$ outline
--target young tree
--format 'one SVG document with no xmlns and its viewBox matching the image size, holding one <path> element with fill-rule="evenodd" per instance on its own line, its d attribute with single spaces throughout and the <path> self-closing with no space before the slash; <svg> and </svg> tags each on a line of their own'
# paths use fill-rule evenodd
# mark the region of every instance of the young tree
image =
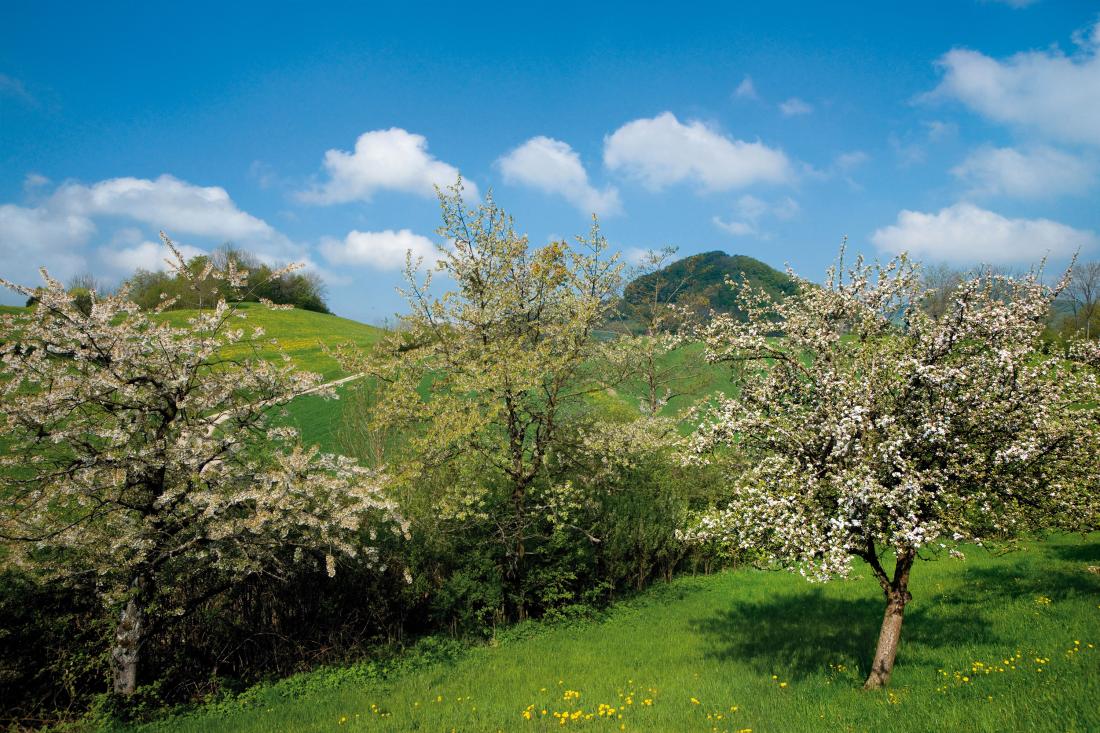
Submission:
<svg viewBox="0 0 1100 733">
<path fill-rule="evenodd" d="M 372 418 L 380 430 L 406 430 L 408 481 L 419 482 L 426 472 L 467 462 L 441 505 L 473 506 L 497 486 L 504 486 L 508 496 L 491 505 L 508 509 L 492 517 L 509 559 L 505 574 L 512 588 L 516 616 L 523 618 L 527 612 L 523 588 L 526 545 L 532 521 L 529 492 L 547 472 L 550 458 L 561 439 L 570 414 L 592 385 L 593 329 L 603 321 L 618 281 L 619 267 L 595 224 L 579 252 L 558 241 L 536 249 L 514 230 L 512 220 L 489 197 L 475 209 L 466 209 L 459 185 L 440 195 L 443 224 L 438 233 L 449 245 L 439 247 L 438 271 L 453 281 L 455 287 L 438 298 L 430 294 L 430 279 L 418 283 L 413 262 L 407 267 L 409 312 L 400 331 L 394 333 L 365 364 L 351 363 L 352 371 L 369 371 L 384 385 Z"/>
<path fill-rule="evenodd" d="M 960 543 L 1006 540 L 1028 530 L 1054 526 L 1095 527 L 1097 513 L 1095 486 L 1062 469 L 1074 458 L 1080 432 L 1097 430 L 1097 378 L 1062 361 L 1037 356 L 1038 343 L 1051 300 L 1061 287 L 1045 287 L 1036 273 L 1016 279 L 986 272 L 959 282 L 947 309 L 938 315 L 925 308 L 919 270 L 903 256 L 882 267 L 859 262 L 847 272 L 832 267 L 823 288 L 801 279 L 799 295 L 777 303 L 763 292 L 742 288 L 739 296 L 750 321 L 718 318 L 703 333 L 710 360 L 750 363 L 739 396 L 723 399 L 691 441 L 701 461 L 721 445 L 742 452 L 750 467 L 730 478 L 730 503 L 696 531 L 762 549 L 816 581 L 849 574 L 854 561 L 863 561 L 882 587 L 887 606 L 866 689 L 888 684 L 896 655 L 914 562 L 922 552 L 958 552 Z M 1095 475 L 1095 457 L 1076 456 Z M 779 324 L 783 336 L 769 336 Z"/>
<path fill-rule="evenodd" d="M 0 417 L 9 443 L 0 463 L 3 478 L 0 534 L 8 559 L 46 577 L 91 579 L 117 615 L 111 655 L 114 691 L 130 695 L 138 684 L 142 651 L 148 639 L 175 619 L 251 573 L 277 574 L 294 562 L 315 561 L 334 573 L 337 556 L 373 561 L 375 551 L 360 536 L 369 519 L 396 522 L 394 506 L 382 495 L 383 476 L 342 457 L 299 446 L 295 430 L 272 423 L 272 409 L 319 385 L 319 375 L 300 372 L 288 361 L 265 361 L 249 353 L 263 339 L 262 329 L 243 327 L 244 313 L 223 299 L 179 325 L 158 313 L 148 314 L 128 299 L 127 288 L 103 299 L 92 293 L 88 313 L 78 308 L 73 295 L 44 271 L 45 286 L 34 290 L 2 280 L 0 284 L 38 299 L 38 305 L 25 315 L 4 317 Z M 166 238 L 178 260 L 178 270 L 204 292 L 215 277 L 237 288 L 247 275 L 230 264 L 224 273 L 209 265 L 193 274 Z M 229 345 L 241 359 L 222 356 Z M 159 312 L 173 305 L 165 299 Z"/>
</svg>

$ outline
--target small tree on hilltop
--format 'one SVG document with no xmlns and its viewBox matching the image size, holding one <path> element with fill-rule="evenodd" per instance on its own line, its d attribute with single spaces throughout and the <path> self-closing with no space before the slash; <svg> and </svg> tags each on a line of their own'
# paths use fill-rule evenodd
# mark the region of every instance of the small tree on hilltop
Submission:
<svg viewBox="0 0 1100 733">
<path fill-rule="evenodd" d="M 619 269 L 596 225 L 575 251 L 561 241 L 534 248 L 514 230 L 512 219 L 489 198 L 473 210 L 465 206 L 459 185 L 440 195 L 443 225 L 438 232 L 450 245 L 440 246 L 437 270 L 453 281 L 453 289 L 439 297 L 431 294 L 430 281 L 419 283 L 411 260 L 407 269 L 409 313 L 402 325 L 364 364 L 351 355 L 350 368 L 371 371 L 383 385 L 371 418 L 376 428 L 406 430 L 404 479 L 418 485 L 435 469 L 455 469 L 447 494 L 438 498 L 440 513 L 455 516 L 477 514 L 487 505 L 507 559 L 504 574 L 511 588 L 516 615 L 522 619 L 527 611 L 524 593 L 526 544 L 536 520 L 530 494 L 548 474 L 551 458 L 563 439 L 570 418 L 595 382 L 593 329 L 604 320 L 618 281 Z"/>
<path fill-rule="evenodd" d="M 166 625 L 251 574 L 278 575 L 293 562 L 313 562 L 334 574 L 337 556 L 373 561 L 376 551 L 362 544 L 367 519 L 396 520 L 394 508 L 382 495 L 383 477 L 340 457 L 300 447 L 295 430 L 271 423 L 272 409 L 319 385 L 320 375 L 299 372 L 288 360 L 267 361 L 257 357 L 257 348 L 271 349 L 260 328 L 243 328 L 244 313 L 222 299 L 176 326 L 163 312 L 173 304 L 166 298 L 156 313 L 146 313 L 128 299 L 127 287 L 104 299 L 91 292 L 87 312 L 43 269 L 46 286 L 33 290 L 0 279 L 0 284 L 38 300 L 31 312 L 3 318 L 0 420 L 9 443 L 0 459 L 0 536 L 6 558 L 43 577 L 77 579 L 93 584 L 117 618 L 110 654 L 115 692 L 134 693 L 146 642 Z M 209 264 L 192 274 L 167 237 L 179 270 L 201 290 L 211 278 L 239 287 L 247 275 L 232 264 L 222 273 Z"/>
<path fill-rule="evenodd" d="M 693 453 L 702 461 L 722 445 L 744 453 L 750 467 L 731 477 L 729 507 L 705 519 L 692 535 L 718 536 L 760 549 L 816 581 L 850 573 L 854 560 L 864 562 L 881 586 L 887 604 L 866 688 L 885 686 L 891 677 L 909 592 L 910 572 L 919 553 L 958 552 L 960 543 L 1006 540 L 1034 528 L 1096 526 L 1095 483 L 1064 469 L 1078 449 L 1080 433 L 1097 431 L 1097 376 L 1063 361 L 1036 355 L 1051 300 L 1060 288 L 1044 287 L 1036 273 L 1018 279 L 986 272 L 960 280 L 941 314 L 921 306 L 928 300 L 917 269 L 903 256 L 882 267 L 857 262 L 849 271 L 831 267 L 824 287 L 799 279 L 800 293 L 779 303 L 745 285 L 738 294 L 748 322 L 720 316 L 703 332 L 709 360 L 748 363 L 740 395 L 722 399 L 692 440 Z M 1095 457 L 1080 456 L 1076 464 L 1096 473 Z"/>
</svg>

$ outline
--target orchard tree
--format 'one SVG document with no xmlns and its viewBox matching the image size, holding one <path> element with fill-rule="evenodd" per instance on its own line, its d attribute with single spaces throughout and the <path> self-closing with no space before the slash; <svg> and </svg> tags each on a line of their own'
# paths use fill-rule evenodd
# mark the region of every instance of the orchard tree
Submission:
<svg viewBox="0 0 1100 733">
<path fill-rule="evenodd" d="M 92 582 L 116 619 L 110 654 L 115 692 L 130 695 L 138 685 L 143 646 L 170 622 L 253 573 L 278 576 L 295 563 L 312 562 L 334 574 L 338 557 L 373 562 L 377 553 L 363 538 L 382 522 L 401 531 L 393 505 L 383 496 L 383 476 L 343 458 L 300 446 L 295 430 L 272 422 L 273 411 L 298 395 L 318 388 L 320 376 L 298 371 L 288 360 L 261 360 L 257 348 L 271 349 L 260 327 L 247 328 L 244 311 L 223 300 L 184 319 L 165 317 L 173 301 L 165 298 L 155 313 L 147 313 L 129 300 L 127 288 L 102 299 L 91 290 L 88 311 L 80 309 L 75 297 L 43 270 L 45 285 L 34 290 L 2 280 L 1 284 L 38 301 L 26 314 L 4 316 L 0 416 L 7 442 L 0 464 L 3 478 L 0 532 L 6 559 L 44 577 Z M 203 290 L 215 278 L 236 289 L 248 276 L 231 262 L 224 273 L 208 263 L 200 273 L 191 272 L 166 237 L 181 275 Z"/>
<path fill-rule="evenodd" d="M 501 486 L 507 495 L 489 503 L 496 530 L 506 553 L 505 577 L 512 586 L 516 616 L 527 615 L 523 588 L 526 545 L 534 518 L 530 492 L 547 475 L 550 458 L 563 439 L 569 419 L 598 380 L 592 371 L 597 350 L 591 332 L 604 320 L 618 282 L 619 268 L 596 224 L 575 250 L 561 241 L 534 248 L 490 196 L 473 210 L 463 203 L 461 182 L 440 195 L 443 222 L 436 271 L 453 283 L 452 289 L 438 296 L 431 293 L 431 272 L 420 282 L 411 258 L 407 268 L 409 313 L 400 328 L 363 362 L 350 358 L 349 369 L 373 373 L 381 388 L 371 421 L 384 432 L 398 430 L 405 434 L 403 478 L 416 485 L 435 468 L 452 469 L 458 477 L 438 505 L 444 514 L 476 513 Z"/>
<path fill-rule="evenodd" d="M 917 268 L 904 255 L 883 266 L 856 262 L 853 268 L 831 267 L 824 287 L 799 279 L 799 294 L 779 302 L 744 284 L 738 294 L 747 322 L 719 316 L 703 333 L 709 360 L 748 364 L 739 395 L 721 399 L 689 443 L 697 460 L 715 460 L 714 449 L 732 450 L 745 459 L 739 472 L 729 477 L 729 507 L 704 519 L 690 537 L 718 537 L 763 551 L 816 581 L 849 574 L 856 562 L 865 564 L 881 586 L 887 606 L 865 689 L 888 685 L 896 656 L 914 561 L 927 554 L 959 552 L 963 543 L 985 544 L 1054 526 L 1096 527 L 1095 458 L 1080 454 L 1079 435 L 1097 433 L 1097 375 L 1062 360 L 1038 356 L 1039 339 L 1053 298 L 1066 281 L 1051 289 L 1035 273 L 1015 278 L 984 271 L 958 281 L 942 313 L 923 307 L 928 297 Z M 1092 480 L 1083 480 L 1079 468 L 1092 473 Z"/>
</svg>

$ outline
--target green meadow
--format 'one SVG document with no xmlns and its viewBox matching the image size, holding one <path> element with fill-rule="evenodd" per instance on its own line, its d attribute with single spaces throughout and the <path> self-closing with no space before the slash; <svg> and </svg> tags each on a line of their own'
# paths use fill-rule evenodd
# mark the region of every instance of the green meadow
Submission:
<svg viewBox="0 0 1100 733">
<path fill-rule="evenodd" d="M 564 729 L 647 731 L 1023 731 L 1096 731 L 1100 722 L 1100 576 L 1089 570 L 1100 563 L 1100 533 L 1084 537 L 1058 536 L 997 556 L 975 547 L 961 560 L 943 558 L 917 564 L 898 662 L 890 688 L 877 693 L 860 690 L 882 614 L 881 595 L 873 579 L 864 576 L 817 586 L 789 573 L 744 567 L 710 576 L 682 577 L 617 605 L 598 619 L 562 623 L 531 622 L 504 630 L 487 644 L 465 646 L 429 638 L 397 658 L 320 671 L 253 688 L 243 694 L 139 729 L 151 733 L 215 731 L 544 731 Z"/>
</svg>

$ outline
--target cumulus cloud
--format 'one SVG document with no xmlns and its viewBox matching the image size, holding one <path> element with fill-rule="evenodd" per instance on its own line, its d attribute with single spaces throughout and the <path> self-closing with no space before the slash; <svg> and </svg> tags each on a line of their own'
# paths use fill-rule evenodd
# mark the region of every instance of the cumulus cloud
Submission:
<svg viewBox="0 0 1100 733">
<path fill-rule="evenodd" d="M 87 217 L 116 216 L 139 221 L 174 234 L 187 234 L 236 240 L 250 240 L 273 237 L 276 233 L 267 223 L 239 209 L 224 188 L 213 186 L 206 187 L 194 185 L 166 174 L 154 180 L 125 177 L 105 180 L 89 186 L 77 183 L 64 183 L 51 197 L 49 208 Z"/>
<path fill-rule="evenodd" d="M 717 216 L 712 219 L 713 223 L 721 229 L 735 236 L 760 235 L 760 223 L 765 219 L 788 220 L 798 215 L 801 206 L 794 199 L 787 197 L 775 202 L 768 202 L 751 195 L 746 195 L 739 198 L 734 207 L 734 217 L 728 220 Z"/>
<path fill-rule="evenodd" d="M 958 203 L 934 213 L 904 210 L 899 213 L 896 224 L 875 230 L 870 240 L 882 251 L 892 253 L 906 251 L 918 259 L 959 263 L 1032 263 L 1048 255 L 1059 257 L 1069 256 L 1077 250 L 1094 247 L 1100 240 L 1094 232 L 1078 229 L 1047 219 L 1008 218 L 968 203 Z"/>
<path fill-rule="evenodd" d="M 392 190 L 430 197 L 435 195 L 435 186 L 444 187 L 455 184 L 459 174 L 458 169 L 433 157 L 428 151 L 428 144 L 425 137 L 396 127 L 385 130 L 368 131 L 358 137 L 353 152 L 331 149 L 325 153 L 323 165 L 329 179 L 297 195 L 299 199 L 308 203 L 323 205 L 370 200 L 375 193 L 382 190 Z M 467 195 L 476 197 L 478 188 L 471 182 L 464 180 L 464 189 Z"/>
<path fill-rule="evenodd" d="M 970 194 L 978 196 L 1001 195 L 1025 199 L 1033 199 L 1083 193 L 1096 181 L 1093 167 L 1080 158 L 1049 147 L 1041 146 L 1023 150 L 986 146 L 977 149 L 950 172 L 970 187 Z"/>
<path fill-rule="evenodd" d="M 779 104 L 779 109 L 784 116 L 794 116 L 810 114 L 813 110 L 813 106 L 801 99 L 796 97 L 792 97 Z"/>
<path fill-rule="evenodd" d="M 44 264 L 62 280 L 82 270 L 106 268 L 119 275 L 161 260 L 143 240 L 152 240 L 157 229 L 164 229 L 170 234 L 206 238 L 216 245 L 229 239 L 268 260 L 302 260 L 303 250 L 262 220 L 241 210 L 223 188 L 198 186 L 165 174 L 157 179 L 113 178 L 89 185 L 69 181 L 37 198 L 46 181 L 35 181 L 35 205 L 0 204 L 0 259 L 5 277 L 26 282 L 37 281 L 35 270 Z M 87 247 L 97 235 L 107 242 L 92 253 Z M 102 236 L 99 229 L 104 225 L 115 227 Z M 148 227 L 144 233 L 132 226 L 135 222 Z"/>
<path fill-rule="evenodd" d="M 123 275 L 127 275 L 138 269 L 152 272 L 169 270 L 169 261 L 176 261 L 162 241 L 145 240 L 132 246 L 125 246 L 117 248 L 106 247 L 99 249 L 99 257 L 102 262 Z M 177 249 L 187 259 L 207 253 L 203 250 L 189 245 L 174 243 Z"/>
<path fill-rule="evenodd" d="M 406 265 L 406 252 L 411 252 L 414 260 L 422 258 L 425 263 L 433 263 L 438 257 L 438 250 L 432 241 L 426 237 L 414 233 L 407 229 L 398 230 L 364 231 L 353 230 L 342 240 L 327 238 L 321 241 L 320 249 L 326 260 L 333 264 L 366 266 L 380 270 L 400 270 Z"/>
<path fill-rule="evenodd" d="M 500 158 L 497 162 L 506 182 L 528 186 L 546 193 L 560 195 L 583 212 L 605 215 L 619 213 L 622 208 L 618 192 L 613 186 L 601 190 L 592 186 L 579 156 L 567 143 L 543 136 L 532 138 Z"/>
<path fill-rule="evenodd" d="M 1100 62 L 1100 22 L 1088 32 L 1074 37 L 1078 49 L 1071 55 L 1057 48 L 1021 52 L 1002 60 L 969 49 L 955 49 L 942 56 L 938 63 L 944 73 L 943 81 L 925 99 L 949 98 L 958 100 L 980 114 L 996 122 L 1029 128 L 1052 138 L 1068 142 L 1100 145 Z"/>
<path fill-rule="evenodd" d="M 709 192 L 743 187 L 756 183 L 780 183 L 793 179 L 792 164 L 783 152 L 758 142 L 749 142 L 728 138 L 699 121 L 682 123 L 669 111 L 652 118 L 638 119 L 627 123 L 604 139 L 604 162 L 609 169 L 623 173 L 655 191 L 680 182 L 693 181 Z"/>
</svg>

